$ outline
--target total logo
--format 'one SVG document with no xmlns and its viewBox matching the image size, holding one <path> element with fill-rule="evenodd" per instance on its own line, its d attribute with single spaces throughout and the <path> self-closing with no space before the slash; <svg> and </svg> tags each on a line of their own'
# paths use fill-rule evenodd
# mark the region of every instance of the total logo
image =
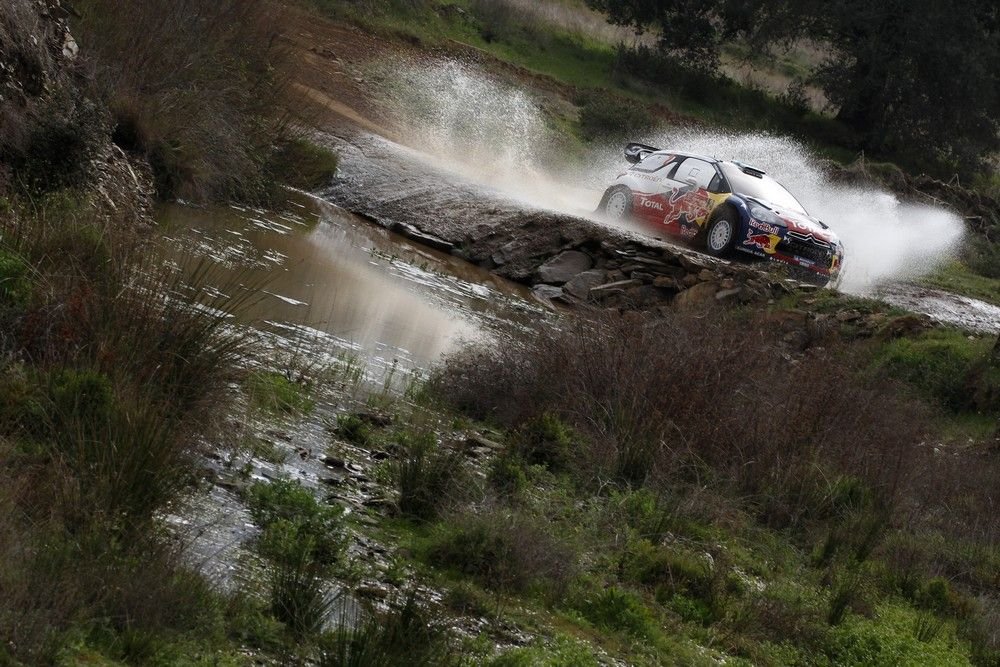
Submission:
<svg viewBox="0 0 1000 667">
<path fill-rule="evenodd" d="M 649 208 L 660 211 L 664 211 L 664 208 L 662 204 L 656 201 L 648 199 L 642 199 L 640 205 L 645 208 Z"/>
</svg>

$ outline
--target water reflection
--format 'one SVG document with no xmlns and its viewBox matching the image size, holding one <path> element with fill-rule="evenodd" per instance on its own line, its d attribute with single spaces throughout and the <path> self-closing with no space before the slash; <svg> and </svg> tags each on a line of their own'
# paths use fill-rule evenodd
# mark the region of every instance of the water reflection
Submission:
<svg viewBox="0 0 1000 667">
<path fill-rule="evenodd" d="M 263 331 L 275 337 L 276 345 L 298 345 L 302 336 L 362 356 L 376 377 L 387 368 L 427 368 L 460 342 L 537 321 L 543 311 L 531 302 L 527 291 L 453 257 L 418 246 L 330 204 L 297 194 L 281 214 L 234 207 L 201 209 L 173 203 L 162 208 L 157 216 L 171 242 L 174 259 L 193 254 L 210 258 L 219 270 L 212 287 L 227 295 L 239 290 L 256 289 L 263 297 L 254 301 L 246 316 Z"/>
</svg>

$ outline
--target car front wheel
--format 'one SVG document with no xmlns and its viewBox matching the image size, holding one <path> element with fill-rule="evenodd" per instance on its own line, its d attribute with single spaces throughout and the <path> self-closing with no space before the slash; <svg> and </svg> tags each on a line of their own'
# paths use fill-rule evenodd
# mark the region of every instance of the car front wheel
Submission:
<svg viewBox="0 0 1000 667">
<path fill-rule="evenodd" d="M 632 193 L 626 186 L 619 186 L 610 189 L 605 193 L 602 210 L 607 217 L 612 220 L 624 220 L 631 214 L 632 206 Z"/>
<path fill-rule="evenodd" d="M 735 246 L 738 229 L 737 217 L 732 210 L 727 209 L 711 220 L 705 234 L 706 251 L 711 255 L 718 257 L 723 257 L 729 254 Z"/>
</svg>

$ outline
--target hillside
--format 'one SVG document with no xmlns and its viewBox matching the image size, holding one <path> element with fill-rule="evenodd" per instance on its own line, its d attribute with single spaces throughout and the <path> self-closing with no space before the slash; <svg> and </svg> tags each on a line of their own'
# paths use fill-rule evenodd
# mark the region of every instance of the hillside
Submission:
<svg viewBox="0 0 1000 667">
<path fill-rule="evenodd" d="M 855 155 L 838 142 L 839 120 L 774 96 L 818 56 L 801 42 L 747 78 L 772 87 L 753 90 L 730 78 L 650 79 L 624 71 L 619 40 L 655 47 L 575 0 L 479 2 L 310 0 L 299 4 L 153 0 L 124 21 L 112 1 L 15 0 L 0 10 L 0 456 L 0 664 L 607 665 L 995 665 L 1000 658 L 1000 535 L 995 490 L 1000 461 L 1000 294 L 992 266 L 998 210 L 987 186 L 971 189 Z M 849 293 L 805 283 L 773 263 L 720 259 L 637 226 L 608 224 L 593 212 L 609 179 L 622 170 L 621 141 L 637 134 L 725 151 L 752 150 L 805 176 L 791 182 L 825 210 L 871 208 L 856 226 L 878 226 L 883 253 L 858 252 Z M 732 46 L 722 60 L 731 76 L 745 63 Z"/>
</svg>

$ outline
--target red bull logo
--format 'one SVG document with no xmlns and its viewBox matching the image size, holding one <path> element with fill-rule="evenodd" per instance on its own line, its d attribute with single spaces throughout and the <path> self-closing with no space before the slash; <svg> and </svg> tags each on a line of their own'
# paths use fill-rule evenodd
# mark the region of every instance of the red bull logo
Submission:
<svg viewBox="0 0 1000 667">
<path fill-rule="evenodd" d="M 781 237 L 773 234 L 751 234 L 743 241 L 743 245 L 756 248 L 768 254 L 775 254 L 777 247 L 781 240 Z"/>
</svg>

